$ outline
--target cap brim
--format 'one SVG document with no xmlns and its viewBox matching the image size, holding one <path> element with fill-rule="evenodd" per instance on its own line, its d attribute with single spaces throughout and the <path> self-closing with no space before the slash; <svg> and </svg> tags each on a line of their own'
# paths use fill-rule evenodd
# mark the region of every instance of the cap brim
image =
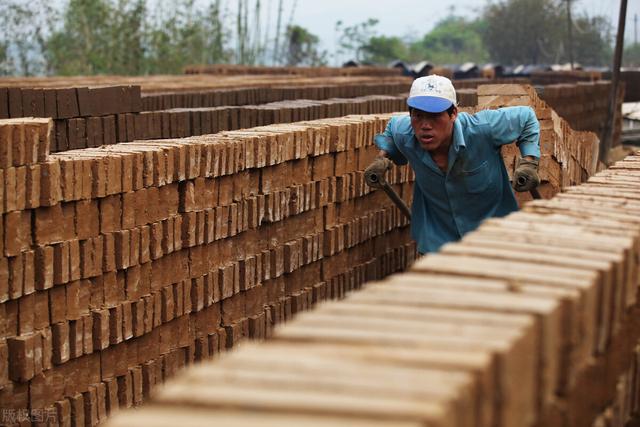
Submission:
<svg viewBox="0 0 640 427">
<path fill-rule="evenodd" d="M 434 113 L 439 113 L 444 111 L 451 107 L 453 104 L 450 100 L 438 97 L 426 96 L 417 96 L 408 99 L 407 102 L 408 106 L 420 110 L 427 112 Z"/>
</svg>

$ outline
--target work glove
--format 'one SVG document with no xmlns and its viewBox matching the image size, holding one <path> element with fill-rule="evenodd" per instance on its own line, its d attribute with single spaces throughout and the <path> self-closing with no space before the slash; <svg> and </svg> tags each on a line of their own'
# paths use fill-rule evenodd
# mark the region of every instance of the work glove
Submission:
<svg viewBox="0 0 640 427">
<path fill-rule="evenodd" d="M 537 172 L 539 163 L 538 159 L 532 159 L 518 158 L 516 167 L 513 178 L 514 189 L 518 192 L 526 192 L 536 188 L 541 183 Z"/>
<path fill-rule="evenodd" d="M 387 170 L 391 169 L 393 164 L 391 160 L 385 157 L 377 157 L 365 170 L 364 176 L 367 183 L 370 187 L 376 188 L 380 188 L 385 180 L 385 175 Z"/>
</svg>

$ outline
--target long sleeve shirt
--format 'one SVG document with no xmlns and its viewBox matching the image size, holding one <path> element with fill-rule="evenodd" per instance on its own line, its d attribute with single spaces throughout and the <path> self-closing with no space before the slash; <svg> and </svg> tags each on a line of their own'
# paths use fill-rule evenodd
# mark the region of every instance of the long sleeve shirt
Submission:
<svg viewBox="0 0 640 427">
<path fill-rule="evenodd" d="M 464 234 L 475 229 L 486 218 L 504 216 L 518 209 L 517 204 L 500 151 L 500 146 L 515 142 L 519 147 L 522 156 L 540 157 L 539 133 L 541 128 L 533 110 L 528 107 L 509 107 L 496 110 L 484 110 L 475 114 L 459 113 L 453 127 L 453 138 L 448 154 L 448 164 L 446 173 L 439 169 L 429 153 L 422 148 L 416 138 L 408 115 L 395 116 L 390 119 L 384 133 L 376 136 L 375 143 L 397 164 L 410 164 L 416 175 L 413 194 L 411 231 L 420 253 L 437 251 L 443 244 L 460 239 Z"/>
</svg>

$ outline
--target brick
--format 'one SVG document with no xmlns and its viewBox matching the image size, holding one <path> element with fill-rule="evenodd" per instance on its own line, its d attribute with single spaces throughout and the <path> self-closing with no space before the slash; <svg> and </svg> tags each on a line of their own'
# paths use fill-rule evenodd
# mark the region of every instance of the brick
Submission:
<svg viewBox="0 0 640 427">
<path fill-rule="evenodd" d="M 60 204 L 49 207 L 41 208 L 34 210 L 34 215 L 35 219 L 34 224 L 34 242 L 41 245 L 60 242 L 64 240 L 65 235 L 65 231 L 61 224 L 64 224 L 63 212 Z"/>
<path fill-rule="evenodd" d="M 22 296 L 18 301 L 18 331 L 20 335 L 27 334 L 33 332 L 35 328 L 35 324 L 36 314 L 35 309 L 36 297 L 34 293 Z"/>
<path fill-rule="evenodd" d="M 52 206 L 62 200 L 61 175 L 60 162 L 56 161 L 48 161 L 39 163 L 40 169 L 40 206 Z"/>
<path fill-rule="evenodd" d="M 104 272 L 110 272 L 116 270 L 116 261 L 115 242 L 115 238 L 114 234 L 105 234 L 103 237 L 103 257 L 102 268 Z"/>
<path fill-rule="evenodd" d="M 122 306 L 118 305 L 109 309 L 109 318 L 110 340 L 110 344 L 114 345 L 119 343 L 123 341 L 123 315 Z"/>
<path fill-rule="evenodd" d="M 69 328 L 69 346 L 70 358 L 74 359 L 82 356 L 84 351 L 84 324 L 81 318 L 77 320 L 72 320 L 68 322 Z"/>
<path fill-rule="evenodd" d="M 67 242 L 69 246 L 69 281 L 75 281 L 81 279 L 81 264 L 80 249 L 80 245 L 79 241 L 74 239 Z"/>
<path fill-rule="evenodd" d="M 52 324 L 52 333 L 53 355 L 52 362 L 57 365 L 67 362 L 70 356 L 69 329 L 69 326 L 67 322 Z"/>
<path fill-rule="evenodd" d="M 41 177 L 41 169 L 40 165 L 29 165 L 26 169 L 26 186 L 25 203 L 25 207 L 30 209 L 39 207 L 41 198 L 41 191 L 40 187 L 42 178 Z"/>
<path fill-rule="evenodd" d="M 122 308 L 122 336 L 125 341 L 133 337 L 133 326 L 132 307 L 132 303 L 129 301 L 124 301 L 121 306 Z"/>
<path fill-rule="evenodd" d="M 71 409 L 71 413 L 72 427 L 80 427 L 85 425 L 84 397 L 81 393 L 77 393 L 69 398 Z"/>
<path fill-rule="evenodd" d="M 33 378 L 36 374 L 34 361 L 35 351 L 35 339 L 38 334 L 30 333 L 32 334 L 7 339 L 7 344 L 9 356 L 9 373 L 11 380 L 19 382 L 26 382 Z"/>
<path fill-rule="evenodd" d="M 29 249 L 32 243 L 31 238 L 31 211 L 14 211 L 3 215 L 4 229 L 4 256 L 16 256 L 21 252 Z"/>
<path fill-rule="evenodd" d="M 93 321 L 92 326 L 93 328 L 92 333 L 93 349 L 97 351 L 103 350 L 110 346 L 110 312 L 107 308 L 102 310 L 96 310 L 92 312 Z"/>
<path fill-rule="evenodd" d="M 23 259 L 21 255 L 20 256 L 8 258 L 8 268 L 9 290 L 9 299 L 16 299 L 24 295 L 24 263 Z"/>
<path fill-rule="evenodd" d="M 73 204 L 75 213 L 76 225 L 76 231 L 78 239 L 86 239 L 100 235 L 100 210 L 98 201 L 94 200 L 79 200 Z"/>
</svg>

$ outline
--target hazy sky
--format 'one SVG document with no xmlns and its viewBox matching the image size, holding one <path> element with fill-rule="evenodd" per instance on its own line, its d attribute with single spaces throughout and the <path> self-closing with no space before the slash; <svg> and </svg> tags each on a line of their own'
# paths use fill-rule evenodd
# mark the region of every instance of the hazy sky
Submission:
<svg viewBox="0 0 640 427">
<path fill-rule="evenodd" d="M 294 22 L 306 28 L 312 33 L 320 37 L 324 48 L 332 50 L 336 43 L 335 22 L 341 19 L 347 26 L 362 22 L 369 18 L 376 18 L 380 21 L 376 28 L 379 34 L 390 36 L 404 36 L 411 34 L 421 36 L 428 32 L 437 22 L 448 15 L 453 6 L 455 14 L 470 17 L 477 16 L 489 0 L 284 0 L 286 14 L 290 13 L 293 5 L 296 4 Z M 586 13 L 590 16 L 601 15 L 609 19 L 615 31 L 618 23 L 619 0 L 572 0 L 574 14 Z M 640 15 L 640 0 L 628 0 L 626 28 L 626 42 L 633 42 L 634 35 L 633 14 Z M 262 0 L 263 8 L 272 6 L 271 25 L 275 26 L 275 10 L 279 0 Z"/>
</svg>

